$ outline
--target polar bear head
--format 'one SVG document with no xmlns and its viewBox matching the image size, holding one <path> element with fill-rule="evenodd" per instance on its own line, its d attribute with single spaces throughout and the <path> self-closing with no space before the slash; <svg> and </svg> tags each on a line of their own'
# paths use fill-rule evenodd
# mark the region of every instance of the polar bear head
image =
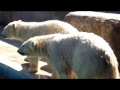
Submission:
<svg viewBox="0 0 120 90">
<path fill-rule="evenodd" d="M 28 40 L 24 42 L 19 48 L 17 52 L 22 55 L 24 56 L 24 55 L 37 56 L 39 55 L 35 54 L 36 48 L 35 50 L 36 45 L 36 41 L 32 40 Z"/>
<path fill-rule="evenodd" d="M 18 28 L 19 22 L 23 22 L 20 20 L 16 21 L 14 21 L 9 23 L 9 24 L 5 26 L 3 30 L 0 34 L 0 36 L 5 38 L 14 39 L 16 35 L 15 31 L 16 33 L 16 30 L 17 26 Z"/>
<path fill-rule="evenodd" d="M 23 43 L 19 48 L 17 52 L 22 55 L 38 56 L 47 56 L 48 54 L 47 49 L 49 45 L 49 44 L 53 39 L 53 38 L 57 36 L 61 36 L 62 37 L 61 35 L 63 34 L 58 33 L 56 34 L 52 34 L 40 36 L 35 36 L 30 38 Z"/>
<path fill-rule="evenodd" d="M 32 37 L 25 41 L 19 48 L 17 52 L 22 55 L 26 55 L 35 56 L 40 56 L 42 52 L 43 54 L 44 50 L 44 42 L 43 37 L 45 36 L 35 36 L 33 37 Z"/>
</svg>

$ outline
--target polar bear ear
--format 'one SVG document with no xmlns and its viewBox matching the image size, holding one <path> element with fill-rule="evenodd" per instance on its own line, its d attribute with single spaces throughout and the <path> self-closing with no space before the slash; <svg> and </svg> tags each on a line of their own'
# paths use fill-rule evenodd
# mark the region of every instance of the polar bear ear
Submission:
<svg viewBox="0 0 120 90">
<path fill-rule="evenodd" d="M 21 25 L 20 24 L 16 22 L 17 23 L 13 23 L 13 29 L 16 30 L 17 29 L 18 30 L 19 29 L 20 31 Z"/>
<path fill-rule="evenodd" d="M 14 23 L 13 26 L 14 31 L 17 27 L 17 23 Z"/>
<path fill-rule="evenodd" d="M 22 22 L 22 20 L 17 20 L 20 22 Z"/>
<path fill-rule="evenodd" d="M 38 48 L 38 46 L 36 42 L 36 41 L 33 41 L 32 43 L 32 47 L 34 50 L 35 52 Z"/>
<path fill-rule="evenodd" d="M 36 42 L 37 41 L 33 41 L 32 43 L 32 47 L 35 51 L 37 49 Z"/>
<path fill-rule="evenodd" d="M 17 28 L 16 27 L 16 23 L 13 24 L 13 29 Z"/>
<path fill-rule="evenodd" d="M 33 42 L 32 42 L 32 46 L 33 48 L 35 43 Z"/>
</svg>

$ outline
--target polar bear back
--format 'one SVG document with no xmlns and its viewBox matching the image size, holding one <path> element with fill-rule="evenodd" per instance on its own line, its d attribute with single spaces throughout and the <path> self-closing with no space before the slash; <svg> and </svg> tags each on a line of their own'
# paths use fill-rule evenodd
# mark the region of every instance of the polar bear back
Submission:
<svg viewBox="0 0 120 90">
<path fill-rule="evenodd" d="M 18 20 L 19 24 L 19 27 L 21 27 L 17 29 L 20 29 L 17 33 L 20 39 L 23 39 L 21 40 L 25 41 L 30 38 L 34 36 L 38 36 L 52 34 L 59 33 L 64 34 L 73 33 L 71 34 L 76 33 L 80 32 L 73 26 L 65 22 L 58 20 L 47 20 L 49 21 L 37 22 L 22 22 L 24 21 L 20 22 Z"/>
<path fill-rule="evenodd" d="M 49 21 L 37 22 L 22 22 L 24 21 L 20 22 L 18 22 L 22 25 L 23 29 L 25 26 L 25 28 L 29 28 L 29 30 L 36 30 L 40 29 L 42 33 L 43 32 L 44 32 L 43 35 L 44 33 L 47 34 L 52 34 L 52 32 L 57 32 L 55 33 L 60 32 L 64 34 L 65 33 L 74 33 L 79 31 L 73 26 L 65 22 L 58 20 L 47 20 Z"/>
<path fill-rule="evenodd" d="M 69 69 L 70 68 L 76 72 L 79 78 L 90 78 L 94 76 L 96 76 L 96 74 L 104 73 L 107 72 L 108 68 L 111 67 L 116 67 L 117 69 L 118 63 L 116 57 L 113 52 L 113 51 L 107 42 L 102 38 L 98 36 L 91 33 L 80 32 L 79 34 L 73 34 L 59 35 L 55 37 L 52 39 L 48 48 L 48 53 L 50 54 L 51 60 L 51 61 L 55 67 L 59 70 L 62 66 L 63 67 L 63 71 L 65 67 Z"/>
</svg>

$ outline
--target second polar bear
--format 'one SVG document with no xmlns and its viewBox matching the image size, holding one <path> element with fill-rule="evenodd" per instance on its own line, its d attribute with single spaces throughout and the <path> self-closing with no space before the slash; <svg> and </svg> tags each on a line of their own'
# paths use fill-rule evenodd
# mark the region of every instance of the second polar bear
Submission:
<svg viewBox="0 0 120 90">
<path fill-rule="evenodd" d="M 51 20 L 40 22 L 26 22 L 19 20 L 18 21 L 14 21 L 9 23 L 4 29 L 1 34 L 1 36 L 6 37 L 4 38 L 19 40 L 23 42 L 30 38 L 34 36 L 38 36 L 50 34 L 59 33 L 63 34 L 72 33 L 78 33 L 79 31 L 71 25 L 65 22 L 58 20 Z M 34 64 L 38 63 L 39 57 L 33 57 L 29 56 L 25 59 L 28 59 L 30 64 L 29 72 L 34 72 L 38 71 L 38 65 L 37 68 Z M 36 63 L 34 62 L 35 60 L 36 62 Z"/>
<path fill-rule="evenodd" d="M 118 79 L 119 77 L 118 64 L 116 56 L 115 56 L 113 51 L 107 42 L 102 38 L 92 33 L 80 32 L 77 34 L 54 34 L 42 36 L 36 36 L 31 38 L 23 43 L 20 47 L 17 52 L 22 55 L 23 55 L 44 56 L 48 58 L 49 62 L 53 67 L 56 72 L 56 78 L 67 79 L 76 79 L 74 78 L 83 79 Z"/>
</svg>

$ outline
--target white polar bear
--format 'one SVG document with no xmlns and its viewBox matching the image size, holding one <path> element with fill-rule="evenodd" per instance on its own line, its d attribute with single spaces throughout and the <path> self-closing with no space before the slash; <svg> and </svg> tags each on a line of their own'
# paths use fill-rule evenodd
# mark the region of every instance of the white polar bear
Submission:
<svg viewBox="0 0 120 90">
<path fill-rule="evenodd" d="M 59 33 L 63 34 L 70 33 L 78 33 L 79 31 L 71 25 L 65 22 L 58 20 L 51 20 L 40 22 L 26 22 L 19 20 L 18 21 L 14 21 L 9 23 L 4 29 L 1 34 L 1 36 L 2 36 L 9 39 L 14 39 L 19 40 L 23 42 L 30 38 L 34 36 L 38 36 L 50 34 Z M 30 72 L 34 72 L 38 71 L 38 66 L 34 66 L 36 65 L 37 62 L 38 64 L 39 57 L 33 57 L 29 56 L 25 59 L 27 60 L 28 59 L 30 63 L 30 67 L 29 70 Z"/>
<path fill-rule="evenodd" d="M 56 78 L 67 79 L 76 79 L 74 78 L 83 79 L 118 79 L 119 77 L 118 64 L 116 56 L 115 56 L 113 51 L 107 42 L 102 38 L 92 33 L 80 32 L 77 34 L 54 34 L 42 36 L 36 36 L 29 39 L 23 43 L 20 47 L 17 52 L 22 55 L 42 56 L 44 56 L 48 58 L 49 62 L 53 67 L 56 74 Z"/>
</svg>

